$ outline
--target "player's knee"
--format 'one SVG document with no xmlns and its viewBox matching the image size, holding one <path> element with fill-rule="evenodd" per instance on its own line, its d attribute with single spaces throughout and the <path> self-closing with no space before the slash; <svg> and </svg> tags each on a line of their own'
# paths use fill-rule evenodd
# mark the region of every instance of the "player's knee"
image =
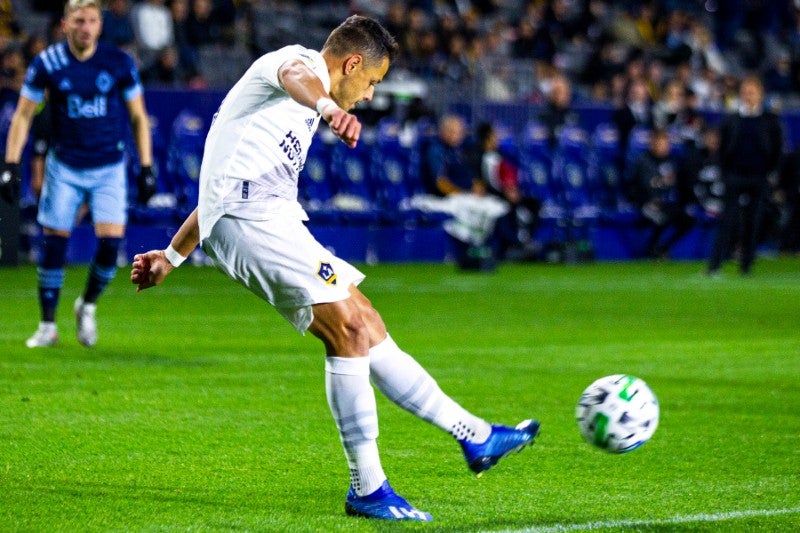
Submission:
<svg viewBox="0 0 800 533">
<path fill-rule="evenodd" d="M 369 348 L 369 332 L 366 321 L 360 312 L 352 312 L 343 317 L 338 329 L 339 345 L 348 347 L 352 352 L 345 355 L 356 355 Z"/>
</svg>

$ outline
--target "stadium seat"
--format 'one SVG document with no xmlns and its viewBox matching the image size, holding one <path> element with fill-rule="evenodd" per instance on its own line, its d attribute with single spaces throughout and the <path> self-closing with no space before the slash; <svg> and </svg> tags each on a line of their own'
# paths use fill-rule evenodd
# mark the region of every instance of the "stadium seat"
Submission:
<svg viewBox="0 0 800 533">
<path fill-rule="evenodd" d="M 199 115 L 185 108 L 173 121 L 167 155 L 167 172 L 171 180 L 172 189 L 181 216 L 185 216 L 194 209 L 198 201 L 200 168 L 204 147 L 206 132 L 204 121 Z"/>
<path fill-rule="evenodd" d="M 307 154 L 304 166 L 300 173 L 298 180 L 298 199 L 314 222 L 331 223 L 339 220 L 339 215 L 331 204 L 335 192 L 332 174 L 332 154 L 335 143 L 340 142 L 328 128 L 319 128 Z"/>
<path fill-rule="evenodd" d="M 630 131 L 627 149 L 624 155 L 626 172 L 631 170 L 634 162 L 638 156 L 648 149 L 649 145 L 651 130 L 643 126 L 636 126 Z M 628 175 L 623 175 L 623 185 L 628 180 Z"/>
<path fill-rule="evenodd" d="M 148 202 L 147 206 L 139 205 L 135 200 L 138 194 L 137 177 L 140 170 L 139 158 L 136 145 L 130 132 L 126 141 L 126 148 L 129 202 L 129 216 L 132 222 L 146 224 L 173 223 L 177 217 L 176 204 L 171 176 L 166 168 L 167 141 L 163 134 L 161 124 L 156 117 L 150 116 L 150 124 L 152 148 L 152 168 L 157 180 L 157 192 Z"/>
<path fill-rule="evenodd" d="M 416 194 L 423 192 L 419 164 L 419 152 L 401 141 L 402 126 L 398 121 L 391 119 L 384 119 L 379 122 L 376 142 L 373 148 L 373 158 L 375 174 L 375 197 L 383 219 L 387 221 L 395 220 L 412 221 L 419 217 L 420 212 L 410 207 L 410 199 Z"/>
<path fill-rule="evenodd" d="M 587 131 L 577 126 L 564 126 L 559 133 L 553 161 L 553 177 L 560 187 L 563 205 L 565 212 L 561 224 L 564 247 L 562 261 L 572 262 L 591 258 L 591 234 L 595 227 L 599 216 L 599 209 L 594 196 L 594 188 L 589 180 L 589 147 Z"/>
<path fill-rule="evenodd" d="M 622 182 L 622 168 L 623 162 L 618 129 L 614 125 L 607 123 L 601 123 L 595 129 L 592 135 L 590 148 L 588 172 L 590 181 L 594 187 L 596 200 L 601 212 L 601 216 L 605 218 L 614 218 L 621 212 L 630 210 L 631 208 L 625 199 Z"/>
<path fill-rule="evenodd" d="M 543 125 L 532 121 L 527 125 L 521 139 L 519 154 L 520 159 L 519 174 L 519 186 L 524 196 L 538 198 L 541 202 L 540 219 L 545 220 L 556 220 L 564 217 L 564 211 L 561 201 L 559 188 L 553 177 L 553 152 L 550 146 L 548 129 Z"/>
<path fill-rule="evenodd" d="M 360 140 L 353 149 L 341 142 L 337 142 L 333 145 L 331 164 L 333 182 L 335 186 L 334 196 L 331 200 L 332 204 L 341 214 L 343 220 L 358 223 L 378 221 L 379 214 L 374 187 L 374 174 L 373 148 L 375 141 L 375 131 L 362 129 Z"/>
</svg>

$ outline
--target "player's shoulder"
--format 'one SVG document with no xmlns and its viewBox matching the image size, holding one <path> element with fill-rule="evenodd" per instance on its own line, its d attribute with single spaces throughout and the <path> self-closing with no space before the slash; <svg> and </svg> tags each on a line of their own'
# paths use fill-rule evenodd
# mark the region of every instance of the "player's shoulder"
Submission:
<svg viewBox="0 0 800 533">
<path fill-rule="evenodd" d="M 261 59 L 267 62 L 276 62 L 280 64 L 293 59 L 298 59 L 313 67 L 325 64 L 322 55 L 318 51 L 304 47 L 303 45 L 294 45 L 288 45 L 264 55 Z"/>
<path fill-rule="evenodd" d="M 30 64 L 30 68 L 37 71 L 42 70 L 51 73 L 69 66 L 70 62 L 66 42 L 63 41 L 51 44 L 45 48 L 34 57 Z"/>
</svg>

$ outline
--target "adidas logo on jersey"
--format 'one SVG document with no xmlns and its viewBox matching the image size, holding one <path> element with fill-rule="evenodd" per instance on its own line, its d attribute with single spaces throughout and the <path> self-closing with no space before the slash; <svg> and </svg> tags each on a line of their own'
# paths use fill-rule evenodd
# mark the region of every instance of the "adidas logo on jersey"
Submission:
<svg viewBox="0 0 800 533">
<path fill-rule="evenodd" d="M 311 131 L 313 127 L 315 120 L 315 119 L 310 118 L 305 120 L 305 124 L 307 125 L 309 131 Z"/>
<path fill-rule="evenodd" d="M 68 91 L 72 89 L 72 85 L 69 79 L 68 78 L 64 78 L 60 81 L 59 86 L 59 90 L 64 91 Z"/>
</svg>

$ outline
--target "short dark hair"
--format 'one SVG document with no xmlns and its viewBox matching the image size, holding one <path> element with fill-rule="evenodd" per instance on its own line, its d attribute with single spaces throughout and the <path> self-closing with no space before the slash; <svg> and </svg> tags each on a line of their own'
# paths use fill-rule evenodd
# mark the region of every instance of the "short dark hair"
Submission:
<svg viewBox="0 0 800 533">
<path fill-rule="evenodd" d="M 386 57 L 391 61 L 395 58 L 398 52 L 398 44 L 392 35 L 377 21 L 368 17 L 352 15 L 332 31 L 322 48 L 337 56 L 345 56 L 351 54 L 358 53 L 363 55 L 365 62 L 372 64 L 379 63 Z"/>
</svg>

